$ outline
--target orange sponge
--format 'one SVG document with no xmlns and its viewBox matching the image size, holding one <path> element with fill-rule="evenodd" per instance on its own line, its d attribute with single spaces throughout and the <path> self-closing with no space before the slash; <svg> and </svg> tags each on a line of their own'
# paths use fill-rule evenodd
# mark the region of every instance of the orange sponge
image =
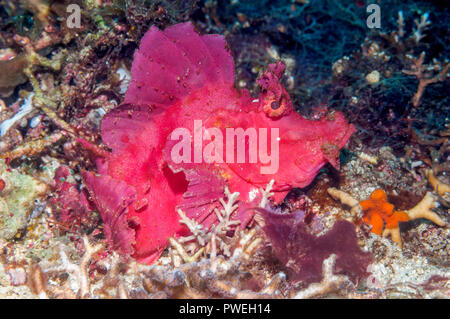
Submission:
<svg viewBox="0 0 450 319">
<path fill-rule="evenodd" d="M 371 194 L 370 198 L 359 203 L 364 212 L 363 219 L 364 222 L 372 226 L 372 232 L 376 234 L 381 235 L 384 228 L 385 227 L 389 229 L 397 228 L 399 222 L 404 222 L 410 220 L 406 212 L 400 211 L 394 211 L 394 206 L 387 201 L 387 196 L 385 192 L 381 189 L 377 189 Z"/>
</svg>

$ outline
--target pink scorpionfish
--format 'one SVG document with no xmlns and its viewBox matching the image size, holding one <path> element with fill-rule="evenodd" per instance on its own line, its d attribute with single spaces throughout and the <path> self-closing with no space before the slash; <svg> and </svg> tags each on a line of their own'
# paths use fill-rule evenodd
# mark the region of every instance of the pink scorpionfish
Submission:
<svg viewBox="0 0 450 319">
<path fill-rule="evenodd" d="M 307 186 L 327 162 L 338 168 L 339 152 L 355 129 L 339 112 L 330 113 L 315 121 L 307 120 L 294 111 L 290 97 L 280 82 L 285 67 L 281 62 L 269 65 L 267 71 L 257 79 L 262 91 L 257 98 L 252 98 L 247 90 L 237 90 L 234 85 L 235 77 L 234 62 L 223 35 L 199 35 L 190 22 L 170 26 L 163 31 L 153 26 L 144 36 L 135 54 L 131 72 L 132 78 L 123 104 L 106 114 L 102 122 L 101 132 L 103 140 L 112 150 L 112 154 L 98 162 L 98 174 L 83 172 L 84 180 L 91 197 L 103 218 L 105 226 L 105 234 L 112 248 L 124 254 L 131 255 L 141 262 L 150 264 L 157 260 L 168 243 L 168 238 L 187 234 L 188 230 L 179 223 L 178 208 L 188 216 L 208 228 L 218 220 L 213 208 L 218 206 L 226 185 L 233 192 L 240 192 L 240 208 L 232 218 L 241 220 L 241 227 L 245 227 L 252 219 L 253 211 L 247 208 L 256 207 L 261 199 L 261 190 L 274 178 L 274 202 L 280 202 L 291 188 Z"/>
</svg>

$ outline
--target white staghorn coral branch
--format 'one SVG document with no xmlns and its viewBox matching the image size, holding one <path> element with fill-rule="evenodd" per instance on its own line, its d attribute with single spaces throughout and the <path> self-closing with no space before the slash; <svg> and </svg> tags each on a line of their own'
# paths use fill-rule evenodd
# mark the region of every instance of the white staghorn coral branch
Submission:
<svg viewBox="0 0 450 319">
<path fill-rule="evenodd" d="M 319 283 L 315 283 L 311 284 L 305 289 L 298 292 L 294 297 L 296 299 L 300 299 L 315 298 L 326 295 L 332 292 L 336 291 L 349 282 L 348 278 L 343 275 L 336 275 L 333 273 L 336 260 L 336 254 L 331 254 L 328 258 L 323 261 L 323 280 Z"/>
<path fill-rule="evenodd" d="M 228 231 L 231 226 L 239 224 L 239 221 L 230 221 L 232 213 L 239 207 L 236 203 L 240 194 L 237 192 L 231 193 L 227 187 L 225 187 L 225 194 L 227 198 L 226 203 L 224 199 L 220 199 L 220 202 L 223 207 L 220 211 L 217 209 L 214 210 L 219 220 L 219 223 L 216 228 L 217 233 Z"/>
<path fill-rule="evenodd" d="M 398 26 L 398 30 L 397 33 L 399 37 L 403 37 L 405 33 L 404 30 L 404 21 L 403 12 L 401 9 L 398 13 L 398 18 L 397 22 Z"/>
<path fill-rule="evenodd" d="M 423 218 L 427 219 L 440 226 L 446 225 L 445 221 L 440 218 L 439 215 L 431 210 L 437 206 L 436 198 L 431 192 L 427 192 L 423 199 L 414 207 L 407 211 L 408 216 L 410 220 L 418 219 Z"/>
<path fill-rule="evenodd" d="M 188 218 L 182 210 L 177 210 L 180 217 L 180 223 L 185 224 L 192 233 L 190 236 L 182 237 L 176 239 L 171 237 L 169 240 L 175 253 L 172 257 L 180 257 L 185 263 L 190 262 L 197 261 L 203 253 L 209 253 L 210 257 L 213 261 L 212 268 L 216 269 L 216 263 L 214 262 L 220 254 L 234 258 L 248 258 L 261 242 L 262 238 L 255 238 L 255 231 L 244 232 L 234 227 L 240 224 L 240 220 L 232 220 L 232 216 L 238 208 L 237 202 L 240 194 L 237 192 L 231 193 L 228 187 L 224 187 L 225 198 L 219 200 L 222 206 L 222 209 L 215 208 L 214 210 L 219 222 L 208 230 L 194 220 Z M 271 191 L 275 180 L 271 180 L 265 189 L 261 189 L 262 197 L 260 207 L 266 206 L 269 197 L 273 195 Z M 196 240 L 194 249 L 187 249 L 184 243 Z M 234 231 L 234 237 L 229 237 L 229 231 Z"/>
<path fill-rule="evenodd" d="M 394 227 L 396 228 L 386 228 L 383 230 L 382 237 L 384 237 L 385 238 L 390 236 L 392 241 L 396 243 L 399 247 L 401 250 L 403 246 L 402 243 L 402 241 L 399 227 Z"/>
<path fill-rule="evenodd" d="M 440 181 L 434 174 L 432 170 L 433 169 L 426 169 L 425 171 L 425 175 L 427 178 L 430 184 L 433 188 L 439 195 L 443 197 L 447 195 L 448 192 L 450 195 L 450 185 L 448 185 Z"/>
<path fill-rule="evenodd" d="M 327 191 L 332 198 L 336 200 L 339 200 L 343 205 L 347 205 L 351 208 L 359 204 L 359 201 L 349 194 L 343 191 L 339 190 L 335 188 L 328 188 Z"/>
<path fill-rule="evenodd" d="M 417 45 L 418 44 L 424 36 L 424 32 L 428 29 L 428 26 L 432 24 L 431 23 L 428 19 L 429 18 L 429 14 L 428 12 L 421 15 L 420 20 L 421 21 L 415 20 L 414 20 L 416 27 L 414 31 L 413 37 Z"/>
<path fill-rule="evenodd" d="M 88 238 L 84 235 L 83 240 L 85 252 L 80 261 L 78 265 L 71 262 L 64 249 L 61 245 L 60 250 L 60 256 L 62 265 L 54 269 L 49 270 L 51 271 L 67 272 L 71 276 L 75 277 L 76 281 L 79 285 L 79 289 L 78 293 L 80 296 L 82 298 L 90 296 L 90 284 L 88 271 L 89 263 L 93 255 L 102 249 L 104 245 L 98 244 L 92 247 L 90 244 Z"/>
<path fill-rule="evenodd" d="M 354 221 L 362 217 L 363 213 L 362 207 L 359 205 L 359 201 L 349 194 L 343 191 L 339 190 L 335 188 L 328 188 L 327 191 L 332 198 L 336 200 L 339 200 L 342 204 L 347 206 L 351 208 L 350 212 L 351 214 L 349 221 L 353 222 Z"/>
<path fill-rule="evenodd" d="M 265 208 L 268 202 L 270 197 L 274 195 L 274 194 L 275 193 L 271 192 L 275 181 L 273 178 L 266 187 L 266 189 L 260 188 L 260 189 L 262 196 L 259 206 L 261 208 Z"/>
<path fill-rule="evenodd" d="M 170 243 L 175 249 L 182 258 L 185 263 L 187 263 L 194 262 L 198 260 L 202 254 L 205 248 L 203 247 L 202 247 L 193 255 L 192 256 L 188 254 L 182 245 L 175 239 L 171 237 L 169 240 Z"/>
<path fill-rule="evenodd" d="M 180 209 L 177 210 L 177 211 L 180 217 L 180 223 L 185 224 L 193 235 L 189 236 L 183 237 L 178 240 L 181 242 L 185 242 L 190 241 L 194 239 L 197 239 L 198 243 L 202 246 L 204 246 L 207 233 L 203 226 L 195 221 L 195 220 L 188 218 L 184 212 Z"/>
<path fill-rule="evenodd" d="M 210 230 L 205 229 L 202 225 L 187 217 L 185 213 L 181 210 L 177 210 L 180 217 L 180 222 L 186 225 L 192 233 L 190 236 L 182 237 L 177 240 L 171 238 L 171 245 L 175 248 L 185 261 L 190 259 L 192 257 L 183 252 L 181 244 L 192 240 L 196 239 L 199 245 L 204 248 L 208 244 L 213 255 L 217 254 L 217 244 L 219 244 L 220 248 L 226 255 L 230 254 L 228 247 L 221 237 L 225 235 L 228 231 L 233 229 L 233 226 L 241 224 L 239 220 L 231 220 L 231 216 L 238 207 L 237 203 L 239 195 L 238 191 L 232 194 L 226 186 L 224 191 L 227 199 L 219 199 L 223 209 L 219 209 L 215 208 L 214 211 L 219 221 L 218 225 L 213 225 Z"/>
</svg>

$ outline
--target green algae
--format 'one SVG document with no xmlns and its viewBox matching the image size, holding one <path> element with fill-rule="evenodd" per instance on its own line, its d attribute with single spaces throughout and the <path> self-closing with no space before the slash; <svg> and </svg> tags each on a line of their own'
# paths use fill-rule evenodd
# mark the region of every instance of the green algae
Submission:
<svg viewBox="0 0 450 319">
<path fill-rule="evenodd" d="M 12 240 L 18 232 L 26 228 L 28 216 L 30 215 L 34 206 L 35 199 L 44 194 L 47 188 L 46 185 L 40 182 L 31 176 L 23 174 L 14 169 L 9 169 L 3 160 L 0 160 L 0 178 L 4 181 L 5 185 L 4 189 L 0 193 L 0 239 Z"/>
</svg>

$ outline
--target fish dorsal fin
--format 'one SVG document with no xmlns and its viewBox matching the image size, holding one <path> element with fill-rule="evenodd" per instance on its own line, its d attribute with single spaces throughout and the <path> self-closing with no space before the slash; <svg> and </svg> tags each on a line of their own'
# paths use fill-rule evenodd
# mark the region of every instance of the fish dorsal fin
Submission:
<svg viewBox="0 0 450 319">
<path fill-rule="evenodd" d="M 102 122 L 102 136 L 105 143 L 116 152 L 125 146 L 145 129 L 159 132 L 158 126 L 154 123 L 161 114 L 169 107 L 184 99 L 193 93 L 206 87 L 231 89 L 234 85 L 234 64 L 232 56 L 223 37 L 219 35 L 199 35 L 191 23 L 183 23 L 168 27 L 163 31 L 153 26 L 143 37 L 139 48 L 135 54 L 131 72 L 132 78 L 123 104 L 106 114 Z M 157 141 L 145 141 L 149 147 L 156 145 Z"/>
<path fill-rule="evenodd" d="M 135 53 L 132 69 L 132 78 L 125 99 L 125 103 L 138 104 L 145 104 L 157 107 L 168 106 L 179 100 L 183 97 L 209 84 L 220 83 L 230 87 L 234 85 L 234 64 L 232 56 L 223 37 L 219 35 L 208 35 L 200 36 L 195 30 L 193 25 L 189 22 L 171 26 L 162 31 L 154 26 L 143 36 L 139 49 Z"/>
</svg>

